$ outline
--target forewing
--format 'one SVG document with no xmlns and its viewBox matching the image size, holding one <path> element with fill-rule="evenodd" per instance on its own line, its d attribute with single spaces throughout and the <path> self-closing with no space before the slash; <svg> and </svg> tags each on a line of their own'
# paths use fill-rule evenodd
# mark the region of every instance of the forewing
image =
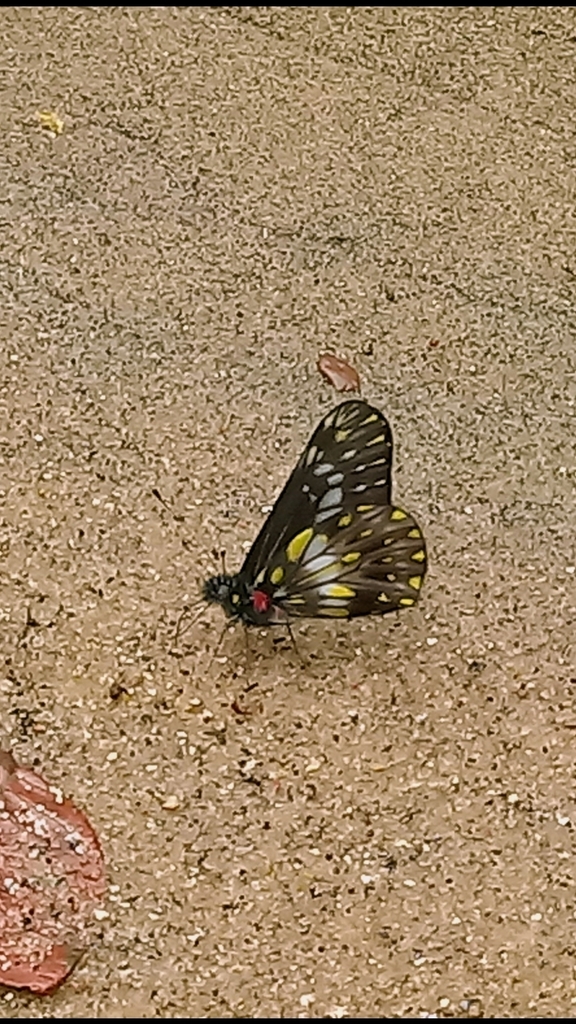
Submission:
<svg viewBox="0 0 576 1024">
<path fill-rule="evenodd" d="M 299 556 L 305 551 L 297 538 L 327 531 L 331 535 L 337 530 L 336 524 L 343 514 L 363 505 L 382 508 L 391 505 L 392 436 L 389 424 L 381 412 L 361 400 L 351 400 L 340 404 L 323 419 L 311 438 L 248 554 L 241 570 L 241 577 L 274 593 L 280 581 L 287 587 L 300 564 Z"/>
</svg>

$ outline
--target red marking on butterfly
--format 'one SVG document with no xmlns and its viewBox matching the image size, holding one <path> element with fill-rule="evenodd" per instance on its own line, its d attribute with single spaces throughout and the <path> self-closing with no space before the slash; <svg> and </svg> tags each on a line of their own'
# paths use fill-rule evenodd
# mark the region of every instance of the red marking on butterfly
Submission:
<svg viewBox="0 0 576 1024">
<path fill-rule="evenodd" d="M 252 601 L 255 611 L 260 614 L 266 613 L 270 608 L 272 604 L 272 598 L 266 593 L 260 590 L 255 590 L 252 595 Z"/>
</svg>

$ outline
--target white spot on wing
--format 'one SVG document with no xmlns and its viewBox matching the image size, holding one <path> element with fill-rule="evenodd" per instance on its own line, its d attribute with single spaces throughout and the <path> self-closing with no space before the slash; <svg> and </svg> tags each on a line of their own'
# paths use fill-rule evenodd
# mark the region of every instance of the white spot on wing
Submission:
<svg viewBox="0 0 576 1024">
<path fill-rule="evenodd" d="M 310 560 L 315 558 L 326 551 L 328 544 L 328 538 L 322 535 L 317 534 L 312 539 L 307 547 L 303 561 L 303 564 L 307 564 Z"/>
<path fill-rule="evenodd" d="M 316 523 L 321 523 L 325 522 L 336 515 L 340 513 L 341 509 L 340 506 L 336 508 L 332 508 L 322 511 L 317 511 L 315 518 Z"/>
<path fill-rule="evenodd" d="M 337 485 L 342 483 L 344 479 L 344 474 L 341 472 L 336 472 L 327 478 L 327 482 L 330 487 Z"/>
<path fill-rule="evenodd" d="M 327 463 L 322 463 L 314 467 L 313 471 L 314 475 L 318 476 L 322 476 L 332 472 L 335 468 L 333 464 L 325 462 Z"/>
<path fill-rule="evenodd" d="M 336 578 L 340 571 L 338 562 L 332 554 L 322 554 L 313 559 L 305 564 L 306 575 L 318 573 L 324 569 L 322 577 L 326 579 Z M 329 568 L 330 572 L 326 573 Z"/>
<path fill-rule="evenodd" d="M 322 497 L 318 505 L 319 511 L 323 511 L 329 508 L 331 509 L 340 506 L 343 500 L 343 491 L 341 487 L 332 487 Z"/>
</svg>

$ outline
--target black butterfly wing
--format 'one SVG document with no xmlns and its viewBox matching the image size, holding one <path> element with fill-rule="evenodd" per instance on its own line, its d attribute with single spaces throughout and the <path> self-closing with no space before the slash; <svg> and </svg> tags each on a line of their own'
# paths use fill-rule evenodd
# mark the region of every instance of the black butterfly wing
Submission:
<svg viewBox="0 0 576 1024">
<path fill-rule="evenodd" d="M 413 517 L 398 507 L 358 504 L 353 509 L 348 502 L 346 510 L 327 530 L 310 528 L 297 536 L 288 547 L 288 553 L 278 552 L 280 557 L 270 565 L 270 579 L 277 584 L 272 600 L 289 616 L 345 618 L 370 614 L 383 614 L 415 605 L 426 573 L 426 547 L 422 532 Z"/>
<path fill-rule="evenodd" d="M 309 531 L 333 534 L 339 519 L 350 508 L 370 504 L 382 508 L 391 505 L 392 436 L 390 426 L 380 411 L 360 400 L 345 401 L 328 413 L 315 431 L 250 550 L 239 575 L 250 584 L 262 587 L 271 593 L 276 591 L 280 576 L 279 568 L 283 565 L 283 591 L 295 574 L 298 560 L 294 557 L 299 549 L 298 537 Z"/>
</svg>

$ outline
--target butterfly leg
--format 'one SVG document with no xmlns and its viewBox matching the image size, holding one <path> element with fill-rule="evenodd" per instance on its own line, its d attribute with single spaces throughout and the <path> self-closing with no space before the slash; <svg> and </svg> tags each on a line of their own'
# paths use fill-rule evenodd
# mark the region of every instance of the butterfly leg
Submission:
<svg viewBox="0 0 576 1024">
<path fill-rule="evenodd" d="M 244 634 L 246 655 L 247 669 L 249 669 L 251 664 L 252 656 L 252 650 L 250 646 L 249 639 L 249 629 L 247 625 L 243 623 L 244 629 Z"/>
<path fill-rule="evenodd" d="M 225 635 L 229 627 L 229 623 L 226 623 L 223 628 L 220 634 L 216 645 L 212 653 L 209 663 L 207 667 L 209 671 L 220 649 Z"/>
<path fill-rule="evenodd" d="M 307 663 L 301 653 L 299 649 L 292 629 L 289 621 L 286 621 L 285 624 L 293 647 L 302 666 L 303 667 L 307 667 Z"/>
</svg>

